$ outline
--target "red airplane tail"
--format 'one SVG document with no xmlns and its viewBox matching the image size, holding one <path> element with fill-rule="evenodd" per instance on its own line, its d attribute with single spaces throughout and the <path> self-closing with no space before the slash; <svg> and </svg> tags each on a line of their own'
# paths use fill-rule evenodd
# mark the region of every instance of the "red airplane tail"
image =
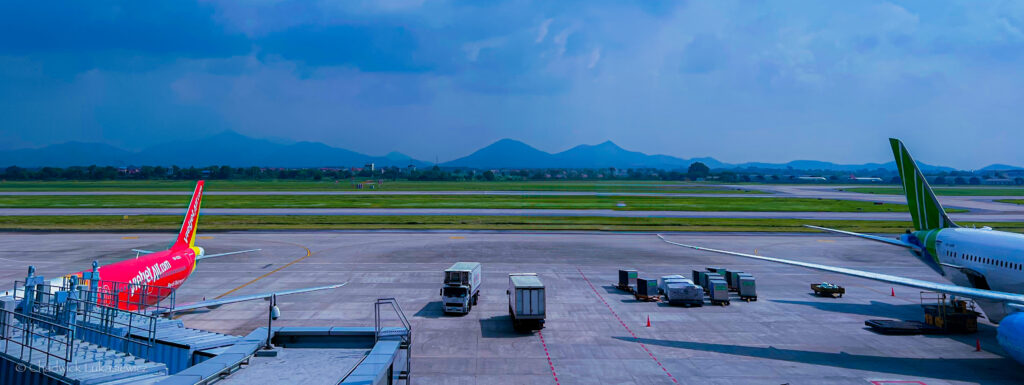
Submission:
<svg viewBox="0 0 1024 385">
<path fill-rule="evenodd" d="M 183 223 L 181 229 L 173 246 L 172 249 L 177 249 L 191 247 L 194 245 L 195 235 L 197 229 L 198 219 L 204 185 L 204 181 L 200 180 L 197 183 Z"/>
</svg>

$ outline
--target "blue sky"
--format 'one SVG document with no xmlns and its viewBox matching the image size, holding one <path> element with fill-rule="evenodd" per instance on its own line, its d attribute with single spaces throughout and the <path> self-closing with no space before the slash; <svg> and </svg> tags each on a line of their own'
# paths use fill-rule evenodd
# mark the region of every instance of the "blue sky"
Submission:
<svg viewBox="0 0 1024 385">
<path fill-rule="evenodd" d="M 94 1 L 0 2 L 0 148 L 32 147 L 74 140 L 104 142 L 131 149 L 167 141 L 233 130 L 249 136 L 318 141 L 375 155 L 397 150 L 422 159 L 451 160 L 501 138 L 517 138 L 549 152 L 611 139 L 627 149 L 685 157 L 712 156 L 727 162 L 815 159 L 846 163 L 890 160 L 886 137 L 902 137 L 919 160 L 968 169 L 995 163 L 1024 164 L 1024 1 L 821 2 L 817 1 L 428 1 L 424 0 L 328 1 Z"/>
</svg>

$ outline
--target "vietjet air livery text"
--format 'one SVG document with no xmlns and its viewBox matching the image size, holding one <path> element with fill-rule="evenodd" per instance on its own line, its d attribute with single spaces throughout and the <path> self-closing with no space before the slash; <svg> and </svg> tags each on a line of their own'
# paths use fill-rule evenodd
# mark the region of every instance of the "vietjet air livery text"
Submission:
<svg viewBox="0 0 1024 385">
<path fill-rule="evenodd" d="M 183 284 L 195 269 L 197 260 L 203 257 L 204 249 L 194 245 L 198 219 L 204 185 L 204 181 L 198 181 L 180 231 L 173 245 L 167 250 L 142 255 L 137 258 L 98 267 L 99 275 L 104 286 L 97 288 L 102 293 L 112 292 L 109 282 L 126 282 L 132 284 L 120 291 L 119 298 L 109 297 L 108 304 L 129 310 L 137 310 L 139 304 L 145 306 L 152 305 L 164 299 Z M 82 271 L 71 275 L 82 277 Z M 140 292 L 145 288 L 146 292 Z"/>
</svg>

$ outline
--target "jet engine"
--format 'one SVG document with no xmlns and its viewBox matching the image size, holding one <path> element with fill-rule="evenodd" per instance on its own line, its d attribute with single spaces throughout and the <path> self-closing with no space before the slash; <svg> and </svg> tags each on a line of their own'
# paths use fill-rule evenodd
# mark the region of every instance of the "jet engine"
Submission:
<svg viewBox="0 0 1024 385">
<path fill-rule="evenodd" d="M 1002 348 L 1016 361 L 1021 364 L 1024 364 L 1024 312 L 1015 312 L 1004 318 L 999 324 L 997 331 L 997 340 Z"/>
</svg>

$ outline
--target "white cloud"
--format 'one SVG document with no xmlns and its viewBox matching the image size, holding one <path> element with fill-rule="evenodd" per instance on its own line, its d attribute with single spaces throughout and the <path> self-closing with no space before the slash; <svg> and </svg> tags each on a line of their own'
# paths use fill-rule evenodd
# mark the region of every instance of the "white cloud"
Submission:
<svg viewBox="0 0 1024 385">
<path fill-rule="evenodd" d="M 597 47 L 592 51 L 590 55 L 589 60 L 587 67 L 589 69 L 593 69 L 597 65 L 601 58 L 601 51 L 602 51 L 601 47 Z"/>
<path fill-rule="evenodd" d="M 463 44 L 462 49 L 469 61 L 473 62 L 477 61 L 481 50 L 500 47 L 504 44 L 507 39 L 506 37 L 499 37 L 476 41 Z"/>
<path fill-rule="evenodd" d="M 557 49 L 557 56 L 561 56 L 565 53 L 566 49 L 566 45 L 570 36 L 580 28 L 579 24 L 574 24 L 562 30 L 557 34 L 553 38 L 552 42 L 556 45 Z"/>
<path fill-rule="evenodd" d="M 549 28 L 554 19 L 549 18 L 543 21 L 538 29 L 538 34 L 535 40 L 536 43 L 540 43 L 543 42 L 549 31 Z"/>
</svg>

